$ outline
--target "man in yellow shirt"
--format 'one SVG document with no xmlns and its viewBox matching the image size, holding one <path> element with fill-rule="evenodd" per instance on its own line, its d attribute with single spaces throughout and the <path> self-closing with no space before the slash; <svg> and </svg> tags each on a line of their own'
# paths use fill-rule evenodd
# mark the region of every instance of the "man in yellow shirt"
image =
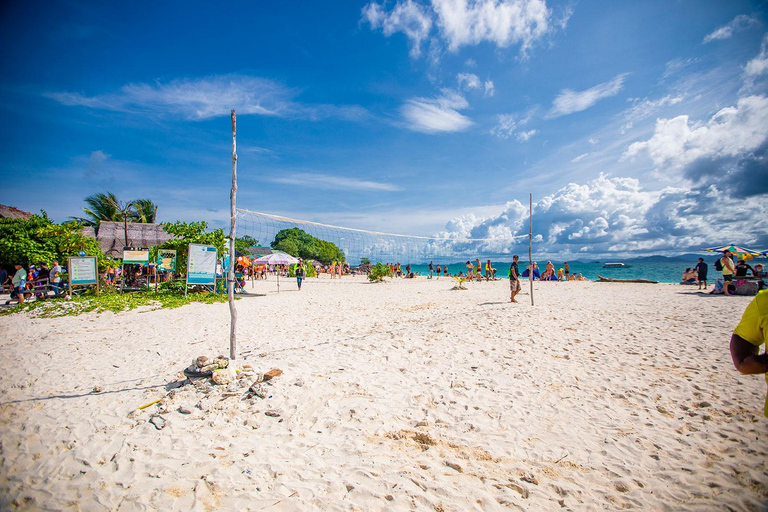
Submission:
<svg viewBox="0 0 768 512">
<path fill-rule="evenodd" d="M 763 290 L 757 294 L 747 307 L 740 322 L 735 329 L 730 342 L 730 351 L 734 365 L 739 372 L 746 375 L 759 374 L 766 374 L 766 381 L 768 385 L 768 351 L 759 354 L 759 347 L 768 341 L 768 290 Z M 768 395 L 765 404 L 764 414 L 768 418 Z"/>
</svg>

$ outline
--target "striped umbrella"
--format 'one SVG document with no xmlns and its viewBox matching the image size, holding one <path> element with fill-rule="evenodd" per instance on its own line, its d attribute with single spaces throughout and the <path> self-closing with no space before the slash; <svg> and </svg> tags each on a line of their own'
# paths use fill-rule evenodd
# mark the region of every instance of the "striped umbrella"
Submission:
<svg viewBox="0 0 768 512">
<path fill-rule="evenodd" d="M 702 249 L 709 252 L 722 252 L 727 250 L 736 255 L 740 259 L 749 260 L 757 256 L 759 257 L 762 253 L 761 252 L 731 244 L 732 245 L 728 245 L 718 246 Z"/>
</svg>

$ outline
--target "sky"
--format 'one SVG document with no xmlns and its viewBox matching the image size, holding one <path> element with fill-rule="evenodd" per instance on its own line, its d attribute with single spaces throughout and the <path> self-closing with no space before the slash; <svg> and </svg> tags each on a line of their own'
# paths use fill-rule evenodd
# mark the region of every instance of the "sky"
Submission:
<svg viewBox="0 0 768 512">
<path fill-rule="evenodd" d="M 768 250 L 768 29 L 764 2 L 684 0 L 629 2 L 516 0 L 455 0 L 363 2 L 133 2 L 3 1 L 0 16 L 0 203 L 36 213 L 43 209 L 57 222 L 81 216 L 85 196 L 109 190 L 124 200 L 147 198 L 158 204 L 158 221 L 205 221 L 228 232 L 232 157 L 231 109 L 237 112 L 238 208 L 366 230 L 430 236 L 506 239 L 528 231 L 529 193 L 534 201 L 533 227 L 537 252 L 571 260 L 580 256 L 678 254 L 728 242 Z"/>
</svg>

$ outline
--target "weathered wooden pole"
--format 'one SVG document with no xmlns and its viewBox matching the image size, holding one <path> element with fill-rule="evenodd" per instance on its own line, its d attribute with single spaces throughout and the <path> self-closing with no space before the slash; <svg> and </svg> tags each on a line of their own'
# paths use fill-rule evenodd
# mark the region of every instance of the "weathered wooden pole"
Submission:
<svg viewBox="0 0 768 512">
<path fill-rule="evenodd" d="M 232 180 L 231 197 L 231 222 L 229 252 L 228 281 L 228 299 L 231 316 L 230 343 L 230 359 L 237 360 L 237 350 L 236 329 L 237 313 L 234 300 L 234 282 L 235 278 L 234 263 L 236 258 L 235 251 L 236 223 L 236 204 L 237 182 L 237 164 L 236 141 L 236 112 L 232 109 L 231 114 L 232 138 Z"/>
<path fill-rule="evenodd" d="M 529 194 L 529 260 L 529 278 L 530 288 L 531 302 L 532 306 L 534 305 L 533 280 L 534 278 L 533 273 L 532 250 L 532 194 Z"/>
</svg>

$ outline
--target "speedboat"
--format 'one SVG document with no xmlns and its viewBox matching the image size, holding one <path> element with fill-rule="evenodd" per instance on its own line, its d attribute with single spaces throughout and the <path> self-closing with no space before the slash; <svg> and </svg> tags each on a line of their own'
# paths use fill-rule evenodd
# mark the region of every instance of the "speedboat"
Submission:
<svg viewBox="0 0 768 512">
<path fill-rule="evenodd" d="M 619 262 L 616 262 L 612 263 L 605 263 L 602 268 L 628 268 L 632 266 L 630 265 Z"/>
</svg>

